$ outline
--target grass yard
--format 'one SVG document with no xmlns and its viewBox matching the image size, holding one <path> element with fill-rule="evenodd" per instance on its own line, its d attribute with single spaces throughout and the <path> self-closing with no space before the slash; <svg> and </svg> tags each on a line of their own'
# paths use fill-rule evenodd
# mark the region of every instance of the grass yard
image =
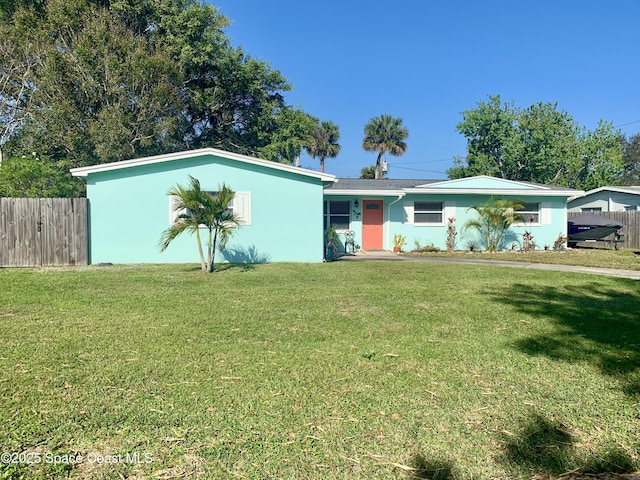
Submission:
<svg viewBox="0 0 640 480">
<path fill-rule="evenodd" d="M 508 261 L 582 266 L 632 270 L 640 270 L 640 251 L 636 249 L 624 249 L 619 251 L 602 249 L 577 248 L 572 250 L 554 251 L 548 251 L 540 250 L 528 252 L 514 251 L 504 251 L 493 253 L 477 253 L 462 252 L 450 253 L 444 252 L 422 253 L 411 253 L 407 255 L 418 256 L 482 259 Z"/>
<path fill-rule="evenodd" d="M 640 469 L 640 294 L 637 281 L 589 275 L 471 265 L 406 262 L 340 262 L 329 264 L 278 264 L 250 267 L 224 266 L 215 274 L 204 276 L 196 265 L 130 266 L 0 270 L 0 452 L 0 478 L 122 478 L 377 479 L 400 478 L 476 479 L 557 476 L 575 469 L 585 472 L 632 472 Z"/>
</svg>

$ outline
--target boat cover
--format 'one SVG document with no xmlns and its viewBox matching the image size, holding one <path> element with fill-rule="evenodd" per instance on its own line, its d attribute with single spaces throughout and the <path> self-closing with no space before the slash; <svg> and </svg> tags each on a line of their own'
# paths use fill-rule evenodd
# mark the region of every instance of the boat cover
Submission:
<svg viewBox="0 0 640 480">
<path fill-rule="evenodd" d="M 590 226 L 607 227 L 614 228 L 618 229 L 623 227 L 623 224 L 614 220 L 612 220 L 602 216 L 594 214 L 584 214 L 579 216 L 568 218 L 568 224 L 576 226 Z"/>
</svg>

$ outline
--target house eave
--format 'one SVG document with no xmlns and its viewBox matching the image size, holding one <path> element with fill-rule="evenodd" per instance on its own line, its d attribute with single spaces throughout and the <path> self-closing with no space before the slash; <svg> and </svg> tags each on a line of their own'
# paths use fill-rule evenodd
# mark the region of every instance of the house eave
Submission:
<svg viewBox="0 0 640 480">
<path fill-rule="evenodd" d="M 571 201 L 588 196 L 594 194 L 606 191 L 640 196 L 640 190 L 636 190 L 623 187 L 607 186 L 603 186 L 584 192 L 584 191 L 570 198 L 569 201 Z"/>
<path fill-rule="evenodd" d="M 292 166 L 248 156 L 211 148 L 204 148 L 195 150 L 177 152 L 155 156 L 109 163 L 71 169 L 71 173 L 73 176 L 86 178 L 90 174 L 154 164 L 202 156 L 207 155 L 211 155 L 248 164 L 261 166 L 272 169 L 296 174 L 319 179 L 324 182 L 336 182 L 337 178 L 333 175 L 317 172 L 299 167 Z"/>
<path fill-rule="evenodd" d="M 345 189 L 340 189 L 333 188 L 324 190 L 324 195 L 329 196 L 356 196 L 379 197 L 396 197 L 405 194 L 405 190 L 387 190 Z"/>
<path fill-rule="evenodd" d="M 556 190 L 552 189 L 544 190 L 535 189 L 531 190 L 521 189 L 490 189 L 468 188 L 441 188 L 417 187 L 403 190 L 407 193 L 416 194 L 446 194 L 483 195 L 510 196 L 514 197 L 521 196 L 541 196 L 564 197 L 579 194 L 581 191 L 573 190 Z"/>
</svg>

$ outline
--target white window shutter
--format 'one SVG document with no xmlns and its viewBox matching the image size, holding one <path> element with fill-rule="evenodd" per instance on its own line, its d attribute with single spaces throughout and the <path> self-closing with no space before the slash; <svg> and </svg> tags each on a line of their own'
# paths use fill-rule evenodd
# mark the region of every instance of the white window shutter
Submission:
<svg viewBox="0 0 640 480">
<path fill-rule="evenodd" d="M 543 202 L 541 205 L 541 224 L 547 225 L 552 223 L 552 212 L 551 203 L 549 202 Z"/>
<path fill-rule="evenodd" d="M 251 225 L 251 192 L 236 192 L 235 197 L 233 201 L 233 211 L 239 216 L 239 225 Z"/>
<path fill-rule="evenodd" d="M 406 201 L 403 203 L 404 209 L 404 223 L 409 224 L 413 224 L 414 222 L 414 202 L 412 201 Z"/>
<path fill-rule="evenodd" d="M 184 210 L 176 210 L 176 207 L 178 203 L 178 197 L 173 195 L 169 195 L 169 203 L 168 201 L 169 207 L 169 225 L 173 225 L 175 222 L 178 215 L 182 214 Z"/>
<path fill-rule="evenodd" d="M 444 224 L 448 223 L 448 219 L 450 218 L 454 218 L 455 220 L 456 210 L 456 206 L 455 201 L 446 201 L 444 204 Z"/>
</svg>

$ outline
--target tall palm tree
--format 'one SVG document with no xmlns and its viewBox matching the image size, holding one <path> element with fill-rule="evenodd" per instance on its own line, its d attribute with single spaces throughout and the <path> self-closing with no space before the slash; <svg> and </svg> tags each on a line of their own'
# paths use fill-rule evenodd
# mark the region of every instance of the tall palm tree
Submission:
<svg viewBox="0 0 640 480">
<path fill-rule="evenodd" d="M 383 114 L 381 116 L 371 119 L 364 129 L 363 148 L 367 151 L 373 151 L 378 152 L 375 168 L 375 179 L 382 179 L 381 160 L 385 153 L 397 156 L 404 154 L 407 148 L 405 141 L 408 136 L 408 131 L 402 124 L 402 119 Z"/>
<path fill-rule="evenodd" d="M 214 263 L 216 247 L 220 252 L 224 249 L 229 238 L 234 234 L 239 222 L 239 218 L 229 207 L 235 196 L 233 191 L 223 183 L 215 194 L 210 193 L 201 189 L 200 183 L 196 178 L 189 176 L 190 187 L 186 188 L 179 184 L 169 190 L 168 194 L 175 198 L 173 209 L 176 214 L 175 221 L 170 227 L 163 232 L 159 244 L 161 252 L 165 250 L 174 239 L 184 232 L 195 233 L 203 272 L 210 273 L 214 271 Z M 206 262 L 199 230 L 204 227 L 208 230 L 207 255 Z"/>
<path fill-rule="evenodd" d="M 306 150 L 311 157 L 320 159 L 320 172 L 324 172 L 324 160 L 327 158 L 333 158 L 337 157 L 341 147 L 338 143 L 340 135 L 338 126 L 330 121 L 322 121 L 317 124 L 312 131 L 310 137 L 307 141 Z"/>
</svg>

